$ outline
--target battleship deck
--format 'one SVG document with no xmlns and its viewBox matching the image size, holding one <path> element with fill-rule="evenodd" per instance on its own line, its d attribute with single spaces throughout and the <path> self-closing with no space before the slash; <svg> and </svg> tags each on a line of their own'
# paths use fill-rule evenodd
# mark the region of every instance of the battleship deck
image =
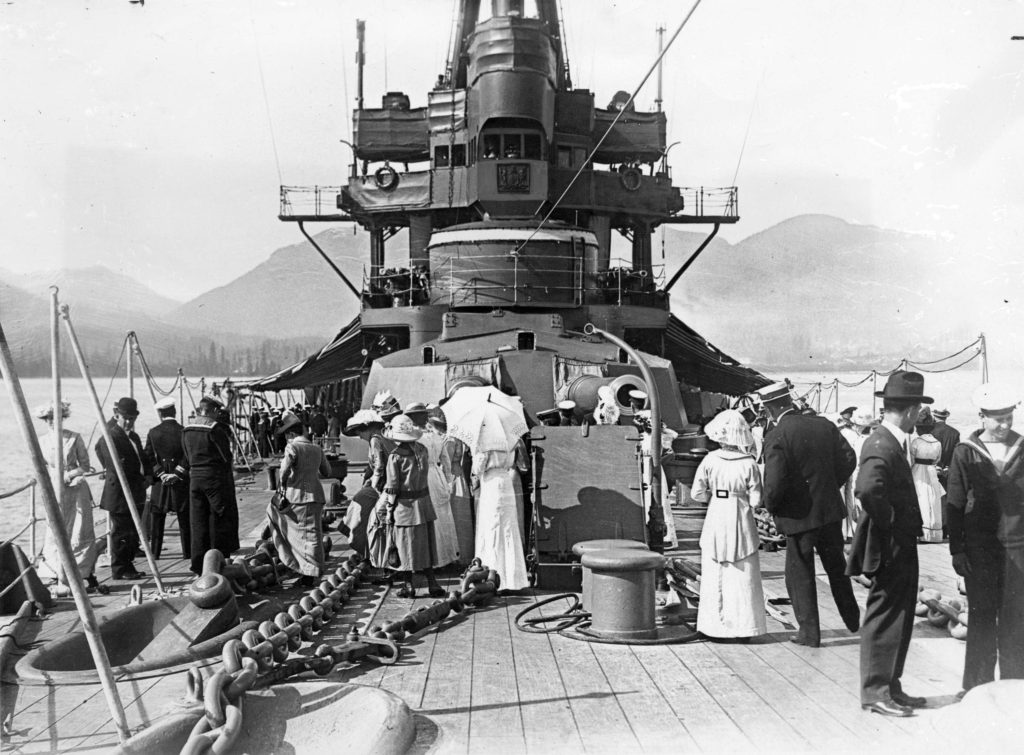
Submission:
<svg viewBox="0 0 1024 755">
<path fill-rule="evenodd" d="M 818 573 L 823 645 L 815 650 L 789 643 L 791 628 L 768 616 L 768 634 L 746 644 L 694 643 L 671 646 L 624 646 L 586 643 L 556 635 L 522 633 L 514 627 L 515 614 L 551 593 L 536 589 L 500 596 L 484 608 L 456 615 L 405 640 L 403 659 L 394 666 L 354 666 L 336 670 L 327 679 L 377 687 L 399 695 L 412 709 L 436 723 L 437 733 L 417 746 L 445 753 L 659 752 L 666 751 L 794 751 L 855 750 L 867 746 L 888 751 L 921 743 L 960 687 L 964 645 L 921 619 L 916 624 L 903 685 L 912 694 L 927 695 L 930 706 L 911 719 L 888 719 L 860 711 L 858 693 L 859 641 L 843 628 L 823 575 Z M 19 753 L 110 749 L 117 741 L 99 685 L 51 687 L 17 686 L 5 680 L 4 694 L 16 700 L 12 736 L 1 749 Z M 368 624 L 393 619 L 431 600 L 427 598 L 401 599 L 384 586 L 367 586 L 324 634 L 340 636 L 350 623 Z M 185 691 L 183 673 L 118 684 L 131 726 L 138 727 Z M 955 580 L 944 543 L 920 546 L 921 584 L 954 596 Z M 45 642 L 75 629 L 78 621 L 72 600 L 60 600 L 48 619 L 30 623 L 29 641 Z M 258 533 L 268 495 L 260 482 L 239 488 L 242 528 L 250 546 Z M 677 507 L 674 513 L 681 544 L 672 554 L 698 559 L 697 542 L 704 511 Z M 161 571 L 171 590 L 188 584 L 190 574 L 176 547 L 177 533 L 169 525 Z M 783 552 L 760 554 L 765 594 L 784 596 Z M 96 607 L 124 605 L 130 585 L 112 582 L 111 595 L 95 597 Z M 453 573 L 443 576 L 442 583 L 455 588 L 459 577 Z M 862 606 L 866 590 L 855 584 Z"/>
</svg>

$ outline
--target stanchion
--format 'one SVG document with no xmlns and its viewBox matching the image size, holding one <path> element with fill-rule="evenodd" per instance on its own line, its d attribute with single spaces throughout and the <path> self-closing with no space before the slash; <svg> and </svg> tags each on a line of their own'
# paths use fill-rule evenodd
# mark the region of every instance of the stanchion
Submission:
<svg viewBox="0 0 1024 755">
<path fill-rule="evenodd" d="M 63 414 L 61 400 L 61 382 L 59 349 L 60 339 L 58 311 L 59 304 L 58 297 L 58 286 L 50 286 L 51 298 L 50 322 L 51 330 L 52 415 L 52 479 L 59 509 L 63 521 L 65 509 L 65 494 L 63 481 L 64 473 L 63 433 Z M 54 571 L 58 572 L 57 565 L 53 565 Z"/>
<path fill-rule="evenodd" d="M 62 305 L 61 312 L 77 362 L 93 402 L 100 431 L 109 451 L 109 456 L 127 501 L 133 502 L 131 488 L 117 453 L 102 408 L 70 317 L 67 305 Z M 135 505 L 129 504 L 127 508 L 139 535 L 140 543 L 156 583 L 158 593 L 164 594 L 165 590 L 142 523 Z M 109 536 L 110 518 L 108 513 L 108 538 Z"/>
<path fill-rule="evenodd" d="M 38 439 L 33 429 L 30 416 L 2 325 L 0 323 L 0 372 L 8 387 L 8 392 L 16 419 L 28 449 L 38 486 L 42 488 L 42 498 L 48 521 L 64 570 L 68 577 L 69 586 L 79 612 L 85 634 L 118 735 L 119 741 L 124 742 L 128 737 L 128 725 L 124 709 L 117 690 L 110 664 L 89 599 L 86 593 L 80 572 L 73 555 L 69 538 L 65 529 L 55 492 Z"/>
</svg>

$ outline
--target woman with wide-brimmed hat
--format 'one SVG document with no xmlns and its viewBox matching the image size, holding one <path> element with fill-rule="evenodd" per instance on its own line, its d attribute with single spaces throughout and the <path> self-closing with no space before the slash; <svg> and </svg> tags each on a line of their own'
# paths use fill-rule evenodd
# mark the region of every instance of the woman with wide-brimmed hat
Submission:
<svg viewBox="0 0 1024 755">
<path fill-rule="evenodd" d="M 720 446 L 706 455 L 697 468 L 691 495 L 694 499 L 709 504 L 700 538 L 702 572 L 697 630 L 712 639 L 747 638 L 766 633 L 766 623 L 758 553 L 759 537 L 753 512 L 760 502 L 762 483 L 758 466 L 750 451 L 753 447 L 753 438 L 747 423 L 739 411 L 730 409 L 717 414 L 705 427 L 704 432 Z"/>
<path fill-rule="evenodd" d="M 284 565 L 301 575 L 299 582 L 304 585 L 312 585 L 321 572 L 325 558 L 323 543 L 322 520 L 325 497 L 320 478 L 330 476 L 331 469 L 321 447 L 310 439 L 305 426 L 297 415 L 287 411 L 282 418 L 282 424 L 278 431 L 287 441 L 280 469 L 279 489 L 287 500 L 287 506 L 280 508 L 272 503 L 266 508 L 274 544 Z"/>
<path fill-rule="evenodd" d="M 350 547 L 363 558 L 369 560 L 369 547 L 367 529 L 380 494 L 374 483 L 375 466 L 379 466 L 380 472 L 376 473 L 382 487 L 387 456 L 392 446 L 391 440 L 386 441 L 387 452 L 383 451 L 385 440 L 382 436 L 385 423 L 373 409 L 357 410 L 348 420 L 342 434 L 348 437 L 358 437 L 369 444 L 366 474 L 365 472 L 362 487 L 352 496 L 339 531 L 348 538 Z"/>
<path fill-rule="evenodd" d="M 97 558 L 106 547 L 106 538 L 96 538 L 92 511 L 93 498 L 85 476 L 93 471 L 86 446 L 80 434 L 62 426 L 63 467 L 63 490 L 60 499 L 62 517 L 69 537 L 72 553 L 89 592 L 107 592 L 107 587 L 99 585 L 94 573 Z M 60 563 L 58 552 L 53 534 L 47 524 L 42 558 L 37 569 L 42 578 L 67 583 L 67 577 Z M 35 416 L 46 423 L 52 436 L 54 425 L 54 411 L 52 403 L 36 408 Z M 61 417 L 67 419 L 70 415 L 70 402 L 61 401 Z M 41 438 L 41 444 L 44 448 L 53 446 L 51 438 Z"/>
<path fill-rule="evenodd" d="M 433 572 L 433 566 L 436 561 L 434 530 L 435 512 L 431 502 L 428 484 L 429 457 L 426 448 L 418 442 L 423 433 L 407 415 L 397 415 L 391 422 L 387 435 L 396 445 L 387 458 L 384 490 L 375 508 L 375 515 L 368 528 L 371 550 L 371 564 L 392 569 L 405 582 L 398 593 L 399 597 L 415 597 L 414 574 L 421 571 L 425 576 L 429 593 L 432 597 L 444 596 L 444 590 L 438 583 Z M 374 542 L 384 543 L 384 548 L 374 548 Z"/>
</svg>

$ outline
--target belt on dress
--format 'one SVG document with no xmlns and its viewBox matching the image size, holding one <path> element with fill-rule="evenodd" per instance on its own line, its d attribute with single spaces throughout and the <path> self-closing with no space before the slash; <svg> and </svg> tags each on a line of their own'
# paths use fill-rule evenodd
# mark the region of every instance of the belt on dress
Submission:
<svg viewBox="0 0 1024 755">
<path fill-rule="evenodd" d="M 415 491 L 401 492 L 394 489 L 386 489 L 384 492 L 389 495 L 396 495 L 396 500 L 415 500 L 429 495 L 429 487 Z"/>
<path fill-rule="evenodd" d="M 920 465 L 936 465 L 938 461 L 934 460 L 915 458 L 913 463 Z"/>
</svg>

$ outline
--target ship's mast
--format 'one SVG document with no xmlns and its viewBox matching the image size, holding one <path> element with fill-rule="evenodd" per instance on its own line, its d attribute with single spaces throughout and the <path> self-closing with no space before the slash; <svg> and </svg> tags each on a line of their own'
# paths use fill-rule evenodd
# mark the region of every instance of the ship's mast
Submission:
<svg viewBox="0 0 1024 755">
<path fill-rule="evenodd" d="M 655 101 L 656 105 L 656 111 L 662 112 L 663 94 L 663 60 L 660 59 L 664 48 L 664 34 L 666 30 L 665 25 L 660 25 L 655 29 L 658 36 L 658 45 L 659 59 L 657 71 L 657 96 Z"/>
</svg>

